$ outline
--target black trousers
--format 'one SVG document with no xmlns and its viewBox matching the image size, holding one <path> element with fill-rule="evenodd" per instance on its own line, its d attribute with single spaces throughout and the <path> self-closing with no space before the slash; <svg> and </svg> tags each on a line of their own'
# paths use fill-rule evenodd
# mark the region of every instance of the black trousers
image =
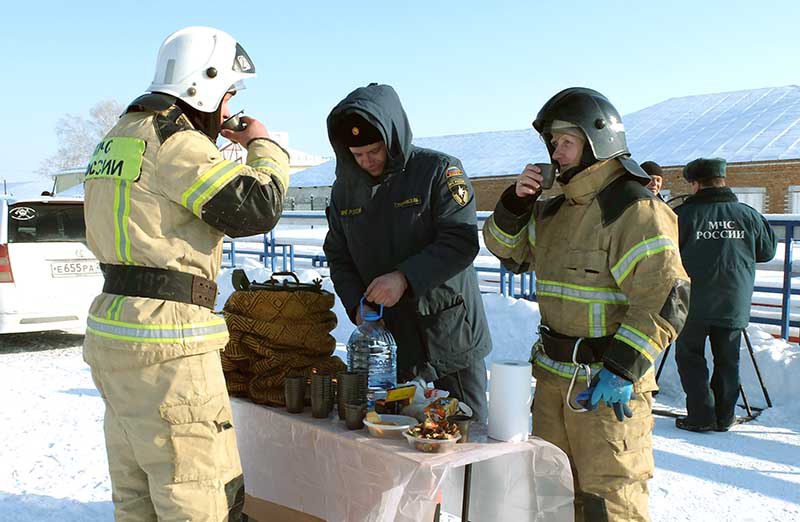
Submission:
<svg viewBox="0 0 800 522">
<path fill-rule="evenodd" d="M 689 423 L 700 426 L 709 425 L 729 426 L 735 419 L 735 409 L 739 394 L 739 359 L 742 330 L 720 327 L 697 321 L 687 321 L 676 342 L 676 363 L 685 395 Z M 713 359 L 713 372 L 710 383 L 705 355 L 705 339 L 709 337 Z"/>
<path fill-rule="evenodd" d="M 437 389 L 449 391 L 451 396 L 459 399 L 473 409 L 473 421 L 484 423 L 488 420 L 488 409 L 486 397 L 486 368 L 484 359 L 480 358 L 468 367 L 444 376 L 433 382 Z"/>
</svg>

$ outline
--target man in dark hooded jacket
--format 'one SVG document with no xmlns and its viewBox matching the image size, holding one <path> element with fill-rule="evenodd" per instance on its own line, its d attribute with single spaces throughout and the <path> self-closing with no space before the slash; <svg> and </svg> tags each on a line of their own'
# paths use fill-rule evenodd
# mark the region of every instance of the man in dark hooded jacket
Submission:
<svg viewBox="0 0 800 522">
<path fill-rule="evenodd" d="M 487 420 L 485 357 L 492 347 L 476 274 L 471 265 L 479 250 L 474 193 L 458 159 L 436 151 L 413 146 L 410 125 L 395 90 L 388 85 L 371 84 L 353 91 L 331 111 L 327 121 L 329 138 L 336 155 L 336 179 L 327 213 L 329 228 L 324 247 L 335 289 L 355 325 L 361 322 L 359 304 L 363 295 L 369 303 L 385 306 L 384 321 L 397 342 L 398 381 L 420 375 L 470 405 L 478 422 Z"/>
<path fill-rule="evenodd" d="M 776 238 L 768 222 L 758 211 L 738 201 L 731 189 L 725 186 L 726 160 L 719 158 L 709 159 L 699 158 L 687 164 L 684 170 L 684 178 L 692 184 L 693 194 L 674 210 L 678 216 L 681 255 L 684 266 L 691 279 L 690 305 L 686 324 L 676 343 L 676 360 L 683 388 L 686 395 L 687 416 L 676 419 L 676 428 L 692 431 L 727 431 L 735 421 L 735 408 L 739 393 L 739 359 L 741 335 L 749 320 L 755 273 L 755 263 L 770 261 L 776 253 Z M 709 385 L 705 350 L 706 338 L 709 338 L 714 361 L 714 371 Z"/>
</svg>

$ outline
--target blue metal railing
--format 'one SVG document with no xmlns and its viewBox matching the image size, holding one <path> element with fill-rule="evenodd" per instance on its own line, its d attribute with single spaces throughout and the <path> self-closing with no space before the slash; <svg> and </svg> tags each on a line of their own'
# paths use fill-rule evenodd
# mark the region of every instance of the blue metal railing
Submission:
<svg viewBox="0 0 800 522">
<path fill-rule="evenodd" d="M 800 239 L 795 238 L 795 226 L 800 232 L 800 218 L 787 219 L 783 215 L 765 216 L 779 239 L 784 239 L 784 257 L 782 269 L 782 287 L 754 286 L 754 292 L 781 294 L 781 318 L 760 317 L 751 315 L 749 322 L 780 326 L 780 336 L 788 340 L 790 328 L 800 328 L 800 321 L 791 319 L 791 295 L 800 295 L 800 288 L 792 289 L 792 277 L 800 275 L 793 271 L 793 247 Z M 500 294 L 536 301 L 535 287 L 535 277 L 533 273 L 513 274 L 501 266 L 500 275 Z M 519 292 L 515 291 L 519 287 Z M 519 283 L 516 282 L 519 277 Z"/>
<path fill-rule="evenodd" d="M 792 248 L 800 239 L 795 238 L 795 228 L 800 232 L 800 216 L 766 215 L 767 219 L 775 231 L 778 238 L 784 240 L 784 252 L 782 284 L 780 288 L 775 287 L 755 286 L 754 292 L 781 294 L 781 319 L 774 318 L 751 316 L 750 322 L 780 326 L 781 337 L 787 340 L 790 328 L 800 328 L 800 321 L 791 320 L 791 295 L 800 295 L 800 288 L 792 289 L 792 277 L 800 275 L 792 271 L 793 255 Z M 280 271 L 295 271 L 295 259 L 306 259 L 311 261 L 312 267 L 324 267 L 328 265 L 324 253 L 295 253 L 295 244 L 277 242 L 273 232 L 263 234 L 261 240 L 262 246 L 258 248 L 248 247 L 228 238 L 224 240 L 223 255 L 228 261 L 222 265 L 228 267 L 237 266 L 237 257 L 243 255 L 257 255 L 264 265 L 274 271 L 280 258 Z M 475 264 L 476 272 L 499 276 L 499 290 L 502 295 L 532 300 L 536 300 L 534 273 L 514 274 L 502 267 L 483 266 Z M 281 223 L 292 222 L 314 226 L 318 225 L 327 226 L 324 212 L 286 211 Z M 490 213 L 486 212 L 478 212 L 479 228 Z M 252 243 L 259 241 L 252 237 L 238 240 Z"/>
</svg>

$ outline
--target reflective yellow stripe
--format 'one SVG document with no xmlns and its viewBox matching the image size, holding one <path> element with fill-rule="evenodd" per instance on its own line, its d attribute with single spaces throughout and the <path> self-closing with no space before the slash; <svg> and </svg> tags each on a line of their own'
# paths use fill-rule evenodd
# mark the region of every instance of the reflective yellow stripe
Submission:
<svg viewBox="0 0 800 522">
<path fill-rule="evenodd" d="M 492 237 L 500 244 L 510 249 L 514 249 L 516 247 L 522 242 L 524 230 L 520 230 L 517 234 L 513 235 L 508 234 L 498 227 L 494 219 L 494 215 L 492 215 L 486 225 Z"/>
<path fill-rule="evenodd" d="M 273 178 L 280 182 L 282 190 L 286 191 L 288 184 L 288 173 L 272 160 L 264 158 L 259 158 L 247 164 L 250 167 L 255 168 L 265 172 Z"/>
<path fill-rule="evenodd" d="M 224 319 L 218 319 L 204 322 L 183 324 L 143 324 L 126 322 L 90 315 L 87 322 L 87 331 L 99 336 L 119 340 L 144 343 L 172 343 L 193 342 L 225 338 L 228 334 Z"/>
<path fill-rule="evenodd" d="M 130 239 L 128 227 L 128 221 L 130 213 L 130 203 L 131 183 L 120 180 L 115 181 L 114 198 L 114 205 L 113 209 L 115 252 L 118 260 L 123 264 L 132 264 Z"/>
<path fill-rule="evenodd" d="M 564 378 L 571 379 L 575 372 L 576 365 L 572 363 L 556 361 L 548 357 L 545 353 L 540 350 L 536 350 L 533 355 L 533 363 L 549 372 Z M 595 363 L 589 366 L 594 370 L 599 370 L 604 365 L 601 363 Z"/>
<path fill-rule="evenodd" d="M 210 168 L 197 179 L 193 185 L 182 194 L 182 205 L 200 218 L 200 211 L 204 203 L 233 177 L 233 176 L 245 166 L 227 160 L 223 160 Z"/>
<path fill-rule="evenodd" d="M 588 308 L 589 310 L 589 337 L 601 337 L 605 336 L 606 329 L 605 320 L 605 305 L 602 303 L 591 303 Z"/>
<path fill-rule="evenodd" d="M 234 177 L 238 171 L 244 168 L 244 165 L 235 165 L 234 167 L 220 171 L 216 177 L 195 200 L 191 210 L 196 216 L 200 217 L 202 208 L 205 203 Z"/>
<path fill-rule="evenodd" d="M 618 284 L 621 284 L 624 280 L 633 270 L 638 263 L 640 261 L 646 257 L 669 250 L 675 250 L 676 248 L 673 242 L 668 236 L 660 235 L 643 241 L 637 244 L 633 247 L 611 268 L 611 272 Z"/>
<path fill-rule="evenodd" d="M 125 298 L 124 296 L 116 296 L 113 300 L 111 305 L 107 311 L 106 316 L 107 319 L 113 319 L 118 320 L 120 316 L 121 310 L 121 305 Z"/>
<path fill-rule="evenodd" d="M 622 324 L 616 333 L 614 337 L 635 349 L 651 362 L 653 362 L 661 350 L 661 349 L 652 339 L 642 332 L 628 325 Z"/>
<path fill-rule="evenodd" d="M 537 280 L 536 284 L 537 288 L 537 295 L 542 295 L 584 303 L 628 304 L 627 298 L 621 290 L 612 288 L 594 287 L 583 286 L 555 281 L 545 280 Z"/>
</svg>

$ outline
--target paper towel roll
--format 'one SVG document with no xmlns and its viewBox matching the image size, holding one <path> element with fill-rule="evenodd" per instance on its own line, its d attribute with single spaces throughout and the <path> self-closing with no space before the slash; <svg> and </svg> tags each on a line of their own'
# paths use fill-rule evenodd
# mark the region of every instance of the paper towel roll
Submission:
<svg viewBox="0 0 800 522">
<path fill-rule="evenodd" d="M 523 361 L 504 360 L 493 362 L 491 368 L 488 436 L 496 440 L 519 442 L 527 439 L 530 432 L 531 380 L 531 364 Z"/>
</svg>

